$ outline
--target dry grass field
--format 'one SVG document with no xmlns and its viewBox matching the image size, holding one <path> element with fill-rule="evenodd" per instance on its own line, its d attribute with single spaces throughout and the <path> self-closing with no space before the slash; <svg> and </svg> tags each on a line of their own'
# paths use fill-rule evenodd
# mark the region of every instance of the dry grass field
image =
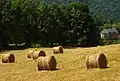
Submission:
<svg viewBox="0 0 120 81">
<path fill-rule="evenodd" d="M 1 59 L 0 66 L 0 81 L 120 81 L 120 44 L 115 44 L 117 45 L 112 45 L 96 47 L 88 48 L 82 48 L 64 49 L 64 54 L 53 54 L 52 48 L 37 48 L 46 52 L 47 56 L 52 55 L 54 55 L 57 61 L 57 66 L 58 70 L 51 71 L 47 71 L 43 70 L 44 71 L 39 71 L 38 72 L 36 63 L 34 60 L 30 59 L 27 58 L 27 54 L 28 50 L 34 49 L 32 48 L 31 48 L 23 50 L 14 50 L 2 52 L 0 54 L 0 61 Z M 102 52 L 106 55 L 106 56 L 108 60 L 108 67 L 110 68 L 102 69 L 97 69 L 99 68 L 91 69 L 87 70 L 85 64 L 85 59 L 88 54 L 93 54 Z M 2 59 L 1 54 L 11 53 L 15 54 L 16 60 L 15 58 L 15 63 L 2 63 Z"/>
</svg>

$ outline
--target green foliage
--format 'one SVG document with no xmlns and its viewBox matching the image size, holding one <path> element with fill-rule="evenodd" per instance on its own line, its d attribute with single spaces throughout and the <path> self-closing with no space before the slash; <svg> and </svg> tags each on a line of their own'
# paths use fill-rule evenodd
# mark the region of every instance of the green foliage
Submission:
<svg viewBox="0 0 120 81">
<path fill-rule="evenodd" d="M 53 4 L 51 3 L 65 4 L 76 2 L 78 3 L 79 2 L 87 4 L 90 10 L 90 13 L 97 14 L 101 13 L 101 14 L 105 15 L 106 18 L 111 20 L 114 21 L 117 19 L 119 19 L 120 21 L 120 15 L 119 17 L 120 12 L 119 7 L 120 9 L 120 4 L 119 6 L 120 2 L 119 0 L 42 0 L 46 2 L 46 3 Z"/>
<path fill-rule="evenodd" d="M 101 29 L 104 30 L 102 29 L 107 29 L 112 28 L 112 24 L 111 23 L 107 23 L 103 25 Z"/>
<path fill-rule="evenodd" d="M 120 22 L 117 22 L 116 25 L 117 26 L 115 26 L 119 33 L 120 33 Z"/>
<path fill-rule="evenodd" d="M 113 24 L 111 23 L 105 23 L 101 28 L 101 30 L 106 29 L 112 28 L 112 27 L 116 28 L 116 29 L 120 34 L 120 22 L 117 22 Z"/>
<path fill-rule="evenodd" d="M 0 48 L 4 48 L 8 46 L 9 36 L 8 31 L 8 27 L 10 19 L 10 10 L 11 2 L 7 0 L 1 0 L 0 3 Z"/>
<path fill-rule="evenodd" d="M 101 39 L 100 45 L 105 45 L 116 44 L 120 44 L 120 40 L 109 40 Z"/>
<path fill-rule="evenodd" d="M 77 45 L 75 44 L 82 46 L 93 46 L 99 44 L 99 28 L 96 26 L 95 21 L 91 15 L 89 13 L 89 9 L 87 5 L 86 4 L 76 3 L 69 3 L 68 5 L 54 4 L 47 4 L 43 2 L 39 2 L 38 0 L 9 0 L 11 1 L 6 1 L 6 4 L 3 5 L 8 7 L 1 7 L 1 15 L 3 15 L 0 21 L 1 28 L 0 28 L 3 33 L 1 34 L 4 38 L 3 38 L 0 41 L 1 45 L 3 40 L 4 39 L 5 43 L 15 43 L 15 44 L 24 42 L 29 46 L 33 46 L 33 44 L 39 43 L 39 45 L 37 47 L 41 45 L 42 46 L 53 46 L 57 44 L 58 45 Z M 9 40 L 6 39 L 10 38 L 9 39 Z"/>
</svg>

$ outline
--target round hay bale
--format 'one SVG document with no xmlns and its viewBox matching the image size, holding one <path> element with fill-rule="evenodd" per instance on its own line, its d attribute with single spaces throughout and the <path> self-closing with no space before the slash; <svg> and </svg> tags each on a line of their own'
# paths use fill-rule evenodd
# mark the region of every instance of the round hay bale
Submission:
<svg viewBox="0 0 120 81">
<path fill-rule="evenodd" d="M 46 57 L 39 57 L 37 61 L 37 65 L 38 71 L 43 70 L 56 70 L 56 66 L 57 64 L 56 60 L 54 56 L 48 56 Z"/>
<path fill-rule="evenodd" d="M 63 47 L 61 46 L 57 46 L 59 47 L 53 47 L 53 52 L 54 54 L 58 54 L 61 53 L 59 54 L 63 53 Z"/>
<path fill-rule="evenodd" d="M 98 54 L 92 55 L 86 57 L 86 67 L 89 68 L 107 68 L 107 60 L 106 56 L 102 53 Z"/>
<path fill-rule="evenodd" d="M 2 57 L 2 63 L 13 63 L 15 60 L 15 58 L 14 54 L 4 54 Z"/>
<path fill-rule="evenodd" d="M 39 56 L 46 56 L 46 54 L 43 50 L 39 51 L 38 50 L 33 52 L 33 57 L 32 55 L 33 59 L 38 59 Z"/>
<path fill-rule="evenodd" d="M 34 51 L 37 51 L 37 49 L 33 49 L 35 50 L 29 50 L 27 54 L 27 57 L 30 58 L 32 57 Z"/>
<path fill-rule="evenodd" d="M 96 46 L 99 47 L 100 47 L 100 45 Z"/>
</svg>

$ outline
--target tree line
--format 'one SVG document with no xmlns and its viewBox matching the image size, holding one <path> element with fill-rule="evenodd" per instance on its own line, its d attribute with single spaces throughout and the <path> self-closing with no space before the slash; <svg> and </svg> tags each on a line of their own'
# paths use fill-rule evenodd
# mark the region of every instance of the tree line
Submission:
<svg viewBox="0 0 120 81">
<path fill-rule="evenodd" d="M 120 20 L 120 15 L 119 17 L 120 12 L 119 7 L 120 9 L 120 4 L 119 6 L 120 2 L 119 0 L 42 0 L 45 1 L 45 2 L 50 4 L 53 3 L 64 4 L 68 4 L 70 2 L 79 2 L 84 3 L 88 5 L 90 10 L 90 13 L 95 14 L 100 14 L 105 15 L 105 17 L 109 18 L 109 19 L 114 21 L 119 20 Z"/>
<path fill-rule="evenodd" d="M 100 42 L 99 28 L 96 23 L 94 18 L 93 17 L 89 12 L 89 9 L 87 5 L 86 4 L 78 3 L 70 3 L 66 5 L 58 4 L 47 4 L 38 0 L 0 0 L 0 46 L 1 48 L 5 48 L 9 46 L 9 44 L 13 43 L 16 45 L 19 43 L 24 43 L 28 46 L 30 46 L 33 44 L 38 44 L 38 43 L 42 46 L 52 46 L 56 45 L 56 44 L 65 46 L 69 45 L 76 46 L 74 45 L 85 46 L 95 46 L 99 44 Z"/>
</svg>

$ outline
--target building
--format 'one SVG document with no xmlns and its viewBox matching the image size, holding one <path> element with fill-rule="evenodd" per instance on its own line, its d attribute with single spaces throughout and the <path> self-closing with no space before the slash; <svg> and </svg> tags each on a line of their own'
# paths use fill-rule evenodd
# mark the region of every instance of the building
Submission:
<svg viewBox="0 0 120 81">
<path fill-rule="evenodd" d="M 117 28 L 108 28 L 110 29 L 105 29 L 101 31 L 101 37 L 102 39 L 113 40 L 118 39 L 119 33 L 116 29 Z"/>
</svg>

